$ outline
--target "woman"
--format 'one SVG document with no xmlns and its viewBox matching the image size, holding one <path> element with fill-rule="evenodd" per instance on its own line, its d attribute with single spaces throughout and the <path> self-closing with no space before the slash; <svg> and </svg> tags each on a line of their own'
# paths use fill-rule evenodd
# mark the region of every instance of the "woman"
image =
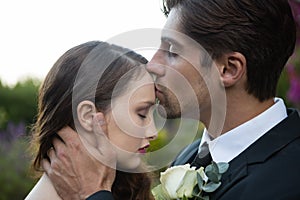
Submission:
<svg viewBox="0 0 300 200">
<path fill-rule="evenodd" d="M 86 146 L 87 150 L 97 146 L 100 141 L 98 136 L 94 133 L 92 121 L 96 113 L 103 113 L 107 127 L 107 137 L 117 154 L 117 169 L 116 178 L 112 190 L 113 195 L 115 199 L 152 199 L 150 192 L 150 179 L 144 173 L 128 173 L 138 169 L 141 165 L 141 155 L 145 153 L 150 141 L 156 137 L 156 130 L 153 122 L 152 107 L 155 103 L 154 85 L 151 77 L 141 65 L 145 65 L 147 60 L 134 52 L 118 46 L 95 41 L 82 44 L 71 49 L 59 58 L 46 77 L 39 91 L 39 104 L 38 117 L 34 129 L 34 147 L 37 151 L 33 166 L 36 171 L 43 171 L 40 161 L 44 158 L 48 158 L 47 153 L 52 146 L 53 138 L 58 138 L 56 132 L 66 126 L 70 126 L 79 133 Z M 43 199 L 60 199 L 47 176 L 44 174 L 26 199 L 40 199 L 42 194 Z"/>
</svg>

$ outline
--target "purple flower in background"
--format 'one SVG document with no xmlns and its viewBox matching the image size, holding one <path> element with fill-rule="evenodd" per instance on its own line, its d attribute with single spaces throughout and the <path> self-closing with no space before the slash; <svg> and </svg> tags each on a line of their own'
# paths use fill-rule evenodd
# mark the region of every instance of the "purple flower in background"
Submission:
<svg viewBox="0 0 300 200">
<path fill-rule="evenodd" d="M 294 66 L 291 64 L 287 66 L 288 72 L 288 73 L 290 84 L 290 86 L 288 92 L 288 98 L 291 102 L 296 104 L 300 102 L 300 77 L 297 73 Z"/>
<path fill-rule="evenodd" d="M 294 18 L 298 26 L 300 26 L 300 1 L 298 0 L 289 0 L 289 2 L 293 12 Z"/>
<path fill-rule="evenodd" d="M 21 122 L 17 124 L 15 124 L 11 122 L 10 121 L 7 125 L 7 126 L 6 130 L 2 131 L 0 131 L 0 150 L 6 150 L 11 147 L 12 144 L 22 136 L 25 135 L 26 131 L 26 127 L 24 122 Z"/>
<path fill-rule="evenodd" d="M 299 59 L 300 55 L 300 8 L 300 0 L 288 0 L 290 4 L 296 24 L 297 32 L 297 39 L 295 52 L 289 61 L 287 65 L 287 70 L 289 81 L 289 88 L 287 94 L 287 99 L 293 104 L 297 107 L 300 106 L 300 63 Z"/>
<path fill-rule="evenodd" d="M 300 102 L 300 80 L 298 79 L 293 79 L 291 80 L 290 81 L 290 87 L 288 92 L 288 96 L 289 100 L 293 103 L 297 103 Z"/>
</svg>

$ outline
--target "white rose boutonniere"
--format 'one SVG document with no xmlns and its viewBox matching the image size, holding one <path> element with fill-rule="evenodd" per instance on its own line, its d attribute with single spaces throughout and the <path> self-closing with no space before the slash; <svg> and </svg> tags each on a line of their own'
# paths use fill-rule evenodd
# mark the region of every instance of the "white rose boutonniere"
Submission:
<svg viewBox="0 0 300 200">
<path fill-rule="evenodd" d="M 169 168 L 164 172 L 161 172 L 160 180 L 160 184 L 152 189 L 152 193 L 154 196 L 155 200 L 165 200 L 180 199 L 185 200 L 189 199 L 202 200 L 208 200 L 210 196 L 203 196 L 203 192 L 209 193 L 215 191 L 222 183 L 220 182 L 222 174 L 226 172 L 229 166 L 227 163 L 218 163 L 212 162 L 212 164 L 208 165 L 204 170 L 203 166 L 196 170 L 196 168 L 189 165 L 191 164 L 176 166 Z"/>
</svg>

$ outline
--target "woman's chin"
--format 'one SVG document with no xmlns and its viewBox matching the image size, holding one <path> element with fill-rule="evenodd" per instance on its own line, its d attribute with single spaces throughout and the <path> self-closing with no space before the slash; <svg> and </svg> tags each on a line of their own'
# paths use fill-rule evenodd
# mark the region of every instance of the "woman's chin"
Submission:
<svg viewBox="0 0 300 200">
<path fill-rule="evenodd" d="M 134 156 L 136 157 L 132 157 L 127 159 L 118 160 L 117 165 L 117 170 L 127 172 L 137 173 L 138 171 L 138 169 L 141 163 L 141 158 L 137 156 Z"/>
</svg>

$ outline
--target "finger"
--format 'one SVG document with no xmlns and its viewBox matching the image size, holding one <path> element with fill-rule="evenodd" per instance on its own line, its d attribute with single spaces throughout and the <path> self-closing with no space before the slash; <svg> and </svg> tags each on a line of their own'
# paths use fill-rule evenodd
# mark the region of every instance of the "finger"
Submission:
<svg viewBox="0 0 300 200">
<path fill-rule="evenodd" d="M 64 156 L 59 157 L 57 156 L 55 151 L 53 147 L 47 151 L 48 156 L 50 160 L 50 163 L 46 163 L 46 161 L 44 161 L 45 166 L 48 170 L 49 177 L 50 176 L 56 174 L 60 175 L 63 168 L 62 169 L 62 164 L 65 163 L 62 158 L 64 158 Z M 47 165 L 50 164 L 50 166 Z"/>
<path fill-rule="evenodd" d="M 42 167 L 45 171 L 47 175 L 51 174 L 52 168 L 51 170 L 51 166 L 48 160 L 46 159 L 42 159 L 41 164 Z"/>
<path fill-rule="evenodd" d="M 59 139 L 58 138 L 54 138 L 52 142 L 55 150 L 57 152 L 62 150 L 66 148 L 66 144 Z"/>
<path fill-rule="evenodd" d="M 47 152 L 47 154 L 50 160 L 50 162 L 54 161 L 56 159 L 56 155 L 55 151 L 53 147 L 51 147 Z"/>
<path fill-rule="evenodd" d="M 93 118 L 93 122 L 94 130 L 95 133 L 103 134 L 107 135 L 107 126 L 105 118 L 103 114 L 104 113 L 99 112 L 95 114 Z"/>
<path fill-rule="evenodd" d="M 72 143 L 76 143 L 77 144 L 79 140 L 78 134 L 73 129 L 68 126 L 64 127 L 63 129 L 59 130 L 57 134 L 60 136 L 63 141 L 67 146 Z"/>
<path fill-rule="evenodd" d="M 55 158 L 52 154 L 54 160 L 55 159 L 60 160 L 60 163 L 63 163 L 67 166 L 71 159 L 69 153 L 70 155 L 70 151 L 71 153 L 73 149 L 67 147 L 60 139 L 56 138 L 54 138 L 53 141 L 54 150 L 53 150 L 55 153 Z M 53 152 L 52 151 L 49 150 L 49 153 Z M 51 157 L 50 160 L 52 161 Z"/>
<path fill-rule="evenodd" d="M 98 137 L 97 142 L 98 140 L 98 145 L 96 150 L 100 153 L 100 157 L 102 162 L 103 163 L 110 167 L 115 168 L 116 162 L 116 153 L 110 141 L 107 136 L 107 125 L 103 114 L 101 113 L 96 113 L 93 119 L 94 132 Z"/>
<path fill-rule="evenodd" d="M 94 133 L 97 138 L 98 145 L 96 146 L 103 148 L 101 149 L 105 148 L 110 147 L 110 142 L 107 137 L 107 135 L 104 131 L 108 128 L 107 127 L 104 117 L 102 113 L 96 113 L 93 118 L 93 129 Z"/>
</svg>

